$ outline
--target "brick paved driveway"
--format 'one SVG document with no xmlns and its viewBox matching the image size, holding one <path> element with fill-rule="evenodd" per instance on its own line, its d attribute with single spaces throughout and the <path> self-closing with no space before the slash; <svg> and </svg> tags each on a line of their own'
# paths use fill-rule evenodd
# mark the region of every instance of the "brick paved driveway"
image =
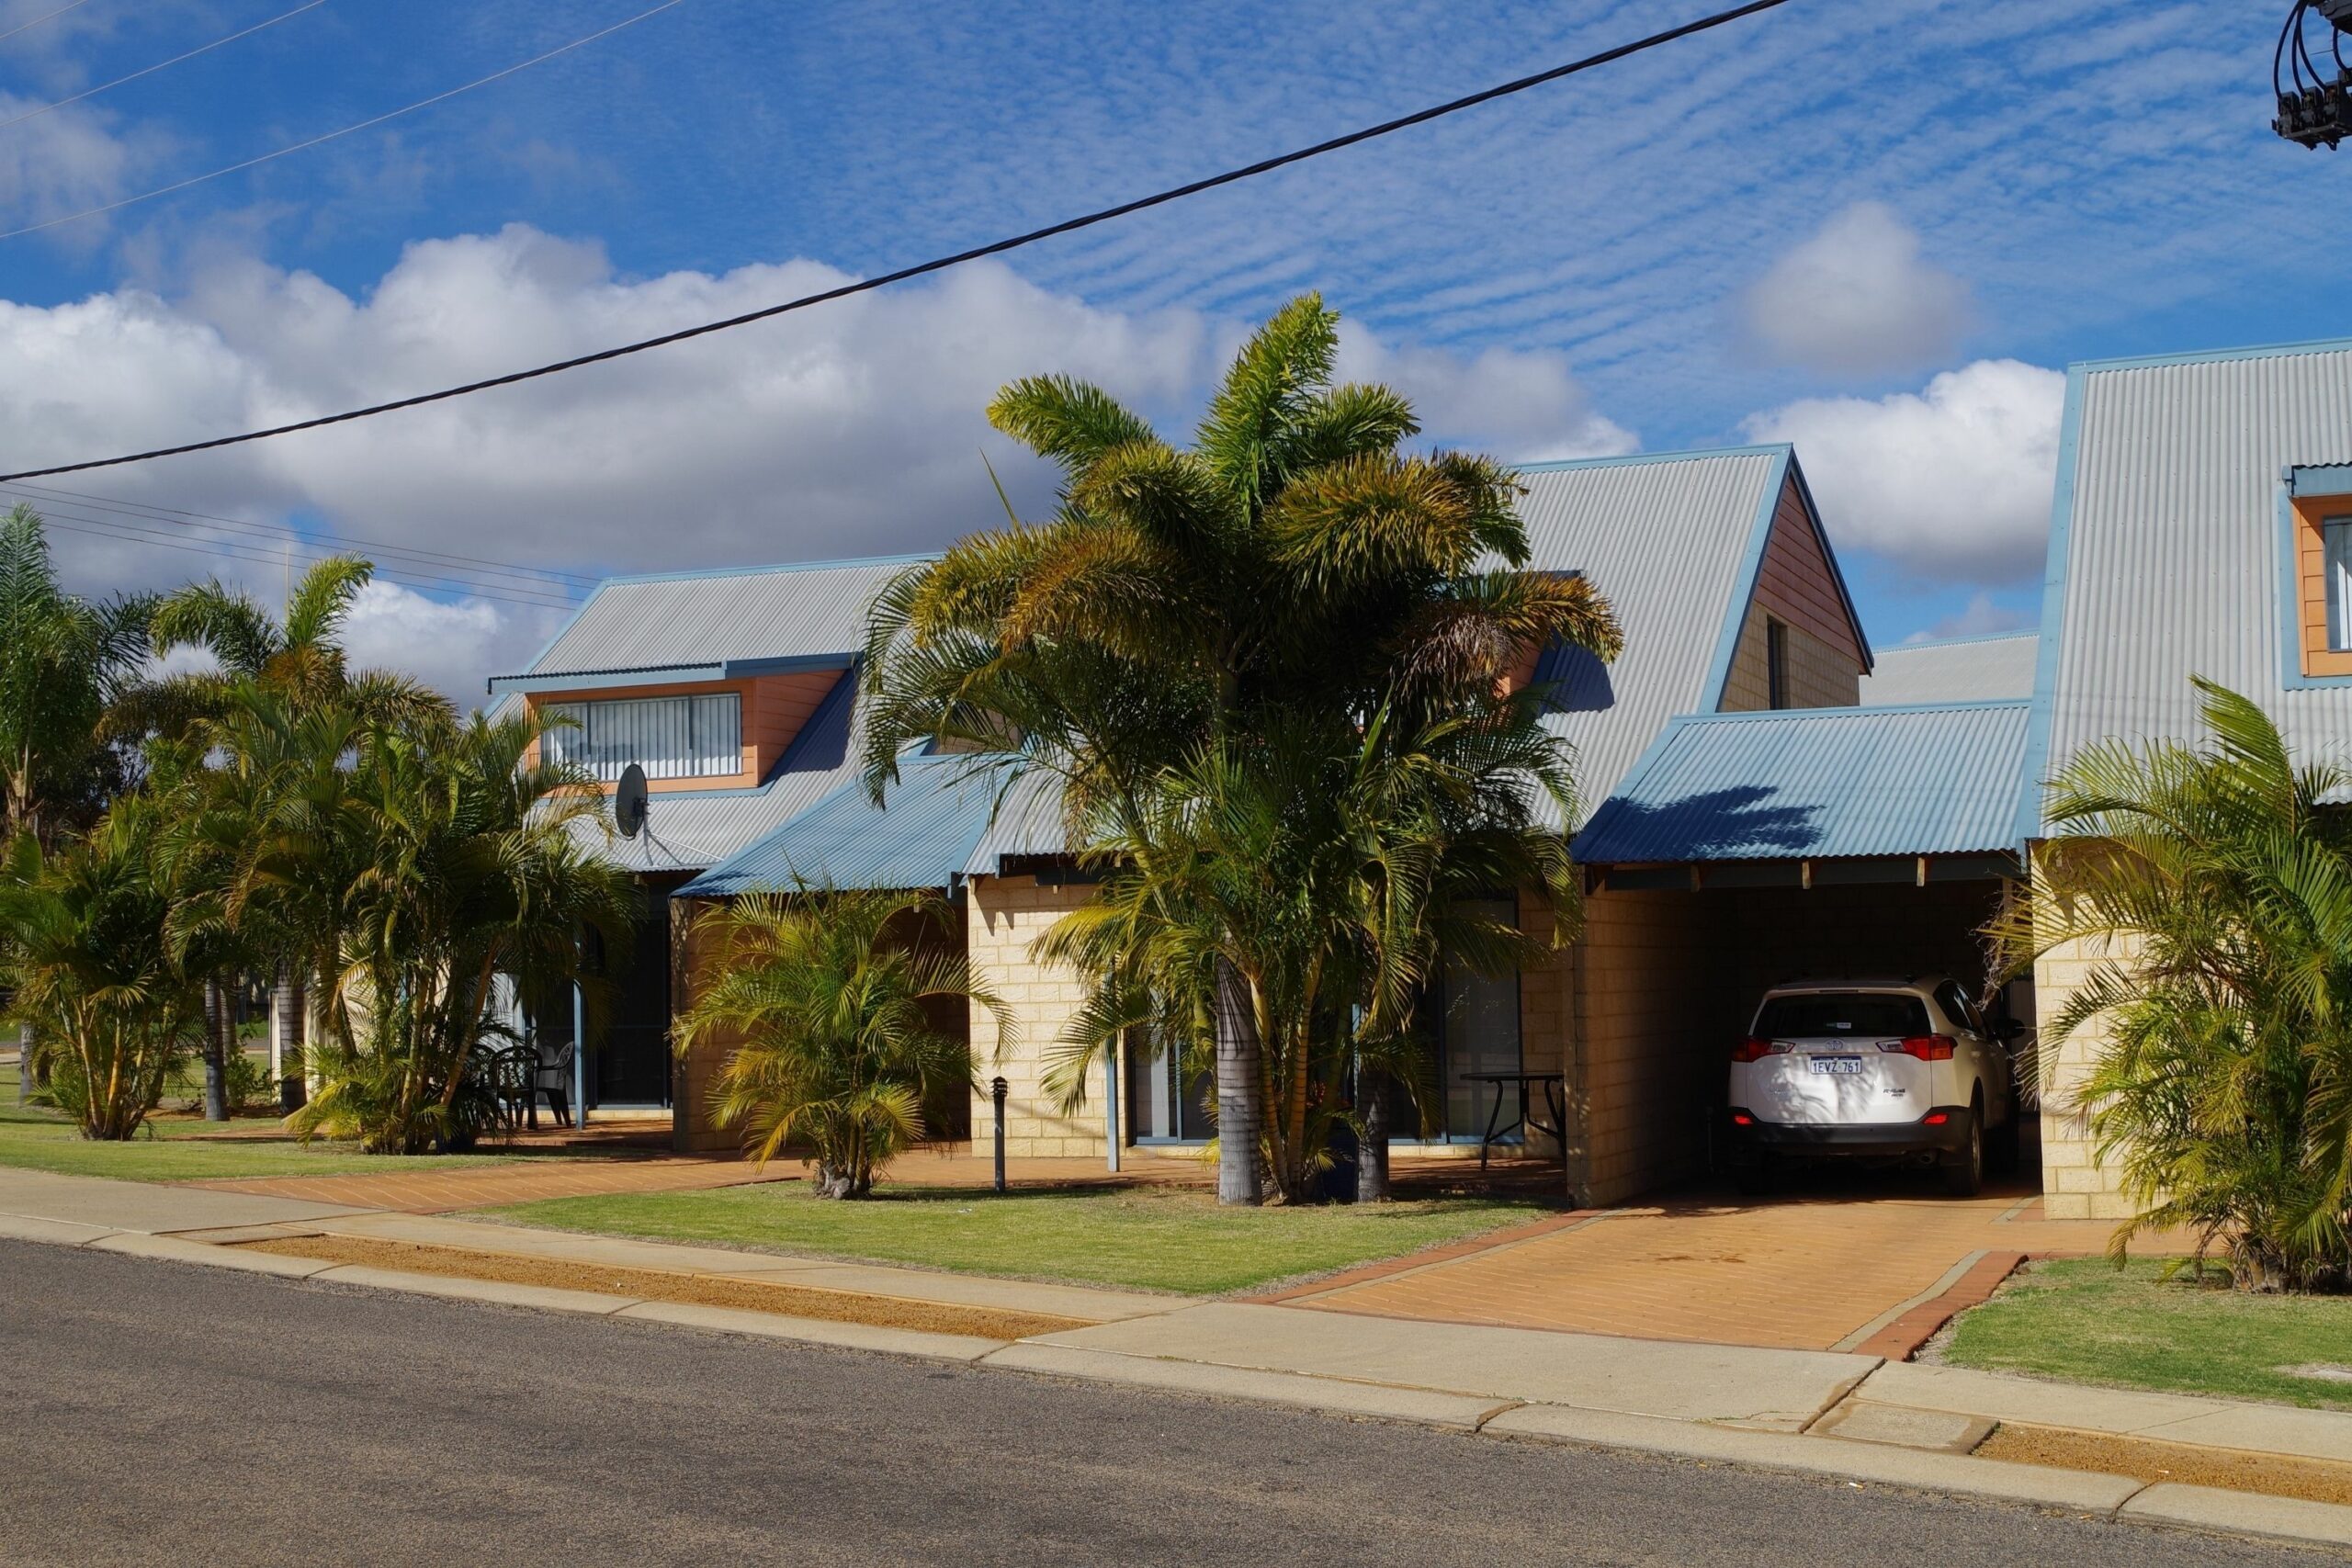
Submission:
<svg viewBox="0 0 2352 1568">
<path fill-rule="evenodd" d="M 1289 1304 L 1316 1310 L 1792 1348 L 1854 1348 L 1911 1307 L 1957 1284 L 1980 1260 L 1998 1255 L 2096 1254 L 2103 1251 L 2113 1225 L 2104 1221 L 2052 1221 L 2042 1216 L 2038 1189 L 2019 1184 L 1969 1201 L 1940 1198 L 1891 1177 L 1839 1187 L 1835 1177 L 1793 1196 L 1749 1201 L 1709 1194 L 1548 1222 L 1462 1255 L 1364 1271 L 1283 1294 Z"/>
</svg>

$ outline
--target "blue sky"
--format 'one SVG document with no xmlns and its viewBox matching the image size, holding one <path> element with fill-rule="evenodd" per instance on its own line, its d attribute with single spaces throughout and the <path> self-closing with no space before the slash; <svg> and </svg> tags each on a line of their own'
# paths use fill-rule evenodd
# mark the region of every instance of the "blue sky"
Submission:
<svg viewBox="0 0 2352 1568">
<path fill-rule="evenodd" d="M 988 387 L 1025 369 L 1078 369 L 1179 422 L 1242 326 L 1301 288 L 1320 288 L 1353 323 L 1350 367 L 1415 392 L 1436 436 L 1519 457 L 1795 439 L 1877 641 L 2018 623 L 2031 612 L 2054 444 L 2056 370 L 2070 359 L 2346 333 L 2349 164 L 2279 143 L 2267 130 L 2269 49 L 2284 2 L 1799 0 L 1724 31 L 1249 184 L 1022 253 L 1001 266 L 478 403 L 252 451 L 86 477 L 82 491 L 243 519 L 251 531 L 334 529 L 423 551 L 594 573 L 922 548 L 991 519 L 984 454 L 1006 460 L 1023 498 L 1042 491 L 978 419 Z M 204 434 L 594 347 L 1024 228 L 1469 90 L 1698 15 L 1709 0 L 1355 5 L 976 5 L 686 0 L 610 38 L 382 129 L 117 213 L 0 242 L 0 443 L 10 468 Z M 0 132 L 0 229 L 118 199 L 434 94 L 644 10 L 653 0 L 331 0 L 233 45 Z M 94 0 L 0 43 L 0 120 L 278 14 L 297 0 Z M 412 562 L 413 593 L 377 604 L 378 633 L 438 679 L 528 649 L 567 588 L 548 580 L 509 600 L 476 596 Z M 93 585 L 185 575 L 206 559 L 96 531 L 59 536 L 70 566 Z M 274 588 L 284 569 L 229 558 L 214 564 Z M 60 2 L 5 0 L 0 31 Z"/>
</svg>

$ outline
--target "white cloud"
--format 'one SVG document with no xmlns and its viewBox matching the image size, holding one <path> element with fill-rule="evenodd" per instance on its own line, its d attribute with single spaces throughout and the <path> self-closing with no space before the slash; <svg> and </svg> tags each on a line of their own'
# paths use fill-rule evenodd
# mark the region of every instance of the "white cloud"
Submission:
<svg viewBox="0 0 2352 1568">
<path fill-rule="evenodd" d="M 1992 636 L 2031 629 L 2039 624 L 2038 614 L 1996 604 L 1987 592 L 1973 593 L 1965 608 L 1956 615 L 1947 616 L 1903 639 L 1908 645 L 1958 637 Z"/>
<path fill-rule="evenodd" d="M 2064 386 L 2064 374 L 2013 360 L 1984 360 L 1936 376 L 1922 391 L 1876 399 L 1808 399 L 1750 416 L 1741 427 L 1752 440 L 1794 443 L 1829 531 L 1840 549 L 1863 549 L 1925 581 L 2004 586 L 2027 582 L 2042 562 L 2052 504 Z"/>
<path fill-rule="evenodd" d="M 1524 462 L 1625 454 L 1639 447 L 1634 434 L 1597 412 L 1562 353 L 1488 348 L 1471 357 L 1427 347 L 1392 348 L 1343 321 L 1339 373 L 1345 379 L 1385 382 L 1409 397 L 1428 437 L 1443 446 L 1477 447 L 1507 461 Z"/>
<path fill-rule="evenodd" d="M 1242 326 L 1184 310 L 1112 311 L 1035 288 L 1001 265 L 977 264 L 922 286 L 866 296 L 557 378 L 299 436 L 60 479 L 65 489 L 244 519 L 268 532 L 242 542 L 246 562 L 62 532 L 59 549 L 85 585 L 144 588 L 216 570 L 274 603 L 283 591 L 277 532 L 289 521 L 404 548 L 574 571 L 673 570 L 933 548 L 1001 518 L 983 453 L 1023 507 L 1046 502 L 1051 474 L 989 430 L 982 411 L 998 387 L 1018 374 L 1058 370 L 1099 381 L 1182 435 Z M 0 303 L 0 424 L 15 464 L 69 460 L 283 422 L 596 349 L 845 282 L 845 274 L 808 260 L 630 280 L 615 276 L 601 248 L 513 225 L 500 231 L 412 244 L 375 288 L 355 298 L 312 276 L 236 258 L 209 265 L 177 299 L 126 288 L 50 308 Z M 1349 333 L 1350 373 L 1389 378 L 1421 402 L 1431 436 L 1518 458 L 1628 448 L 1633 438 L 1592 411 L 1560 355 L 1491 350 L 1471 358 Z M 464 702 L 476 696 L 488 663 L 512 663 L 545 635 L 537 613 L 477 600 L 457 619 L 426 625 L 415 594 L 370 602 L 381 657 L 418 671 Z M 435 568 L 379 558 L 385 573 L 432 592 Z M 51 507 L 62 527 L 91 502 Z"/>
<path fill-rule="evenodd" d="M 1965 282 L 1923 259 L 1918 234 L 1883 203 L 1855 202 L 1831 217 L 1817 233 L 1788 253 L 1746 291 L 1741 300 L 1744 330 L 1770 359 L 1826 374 L 1868 375 L 1918 367 L 1944 358 L 1955 348 L 1969 321 L 1970 294 Z"/>
<path fill-rule="evenodd" d="M 553 628 L 553 615 L 498 605 L 477 598 L 447 604 L 394 583 L 376 580 L 356 596 L 345 630 L 344 643 L 353 669 L 400 669 L 455 698 L 462 709 L 481 703 L 485 677 L 518 668 Z"/>
</svg>

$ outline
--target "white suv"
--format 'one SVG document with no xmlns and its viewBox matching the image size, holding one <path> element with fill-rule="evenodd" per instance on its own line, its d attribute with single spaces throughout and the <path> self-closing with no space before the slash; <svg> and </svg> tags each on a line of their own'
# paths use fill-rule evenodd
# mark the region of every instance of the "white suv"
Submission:
<svg viewBox="0 0 2352 1568">
<path fill-rule="evenodd" d="M 2017 1149 L 2017 1100 L 2008 1045 L 2015 1026 L 1988 1025 L 1959 985 L 1944 976 L 1788 983 L 1765 993 L 1747 1037 L 1734 1049 L 1729 1074 L 1730 1167 L 1742 1192 L 1769 1190 L 1777 1163 L 1789 1158 L 1857 1157 L 1935 1165 L 1950 1194 L 1973 1197 L 1979 1190 L 1988 1156 L 1997 1168 L 2013 1165 Z"/>
</svg>

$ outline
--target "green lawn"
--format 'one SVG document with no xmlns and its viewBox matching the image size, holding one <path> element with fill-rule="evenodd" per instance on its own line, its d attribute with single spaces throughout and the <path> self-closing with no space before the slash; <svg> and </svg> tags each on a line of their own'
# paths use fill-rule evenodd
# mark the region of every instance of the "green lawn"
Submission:
<svg viewBox="0 0 2352 1568">
<path fill-rule="evenodd" d="M 1375 1205 L 1221 1210 L 1208 1192 L 1159 1189 L 1078 1189 L 996 1194 L 970 1190 L 885 1185 L 871 1201 L 816 1200 L 797 1182 L 701 1191 L 553 1200 L 498 1211 L 519 1223 L 668 1240 L 687 1240 L 1090 1284 L 1212 1295 L 1403 1254 L 1553 1212 L 1528 1201 L 1452 1198 Z"/>
<path fill-rule="evenodd" d="M 0 1166 L 135 1180 L 167 1181 L 382 1171 L 391 1163 L 388 1156 L 361 1155 L 349 1146 L 317 1142 L 307 1147 L 290 1138 L 224 1138 L 222 1125 L 175 1115 L 153 1120 L 139 1138 L 128 1143 L 96 1143 L 82 1139 L 73 1124 L 51 1110 L 17 1105 L 17 1077 L 14 1066 L 0 1066 Z M 398 1162 L 402 1169 L 445 1165 L 481 1165 L 503 1162 L 497 1154 L 469 1156 L 406 1157 Z M 276 1119 L 244 1117 L 227 1125 L 242 1132 L 274 1127 Z"/>
<path fill-rule="evenodd" d="M 2278 1369 L 2303 1364 L 2352 1364 L 2352 1298 L 2239 1295 L 2214 1278 L 2200 1285 L 2185 1274 L 2162 1283 L 2157 1261 L 2134 1261 L 2120 1274 L 2102 1259 L 2069 1259 L 2034 1265 L 1984 1304 L 1962 1315 L 1944 1356 L 1952 1364 L 2098 1383 L 2352 1410 L 2352 1383 L 2289 1376 Z"/>
</svg>

